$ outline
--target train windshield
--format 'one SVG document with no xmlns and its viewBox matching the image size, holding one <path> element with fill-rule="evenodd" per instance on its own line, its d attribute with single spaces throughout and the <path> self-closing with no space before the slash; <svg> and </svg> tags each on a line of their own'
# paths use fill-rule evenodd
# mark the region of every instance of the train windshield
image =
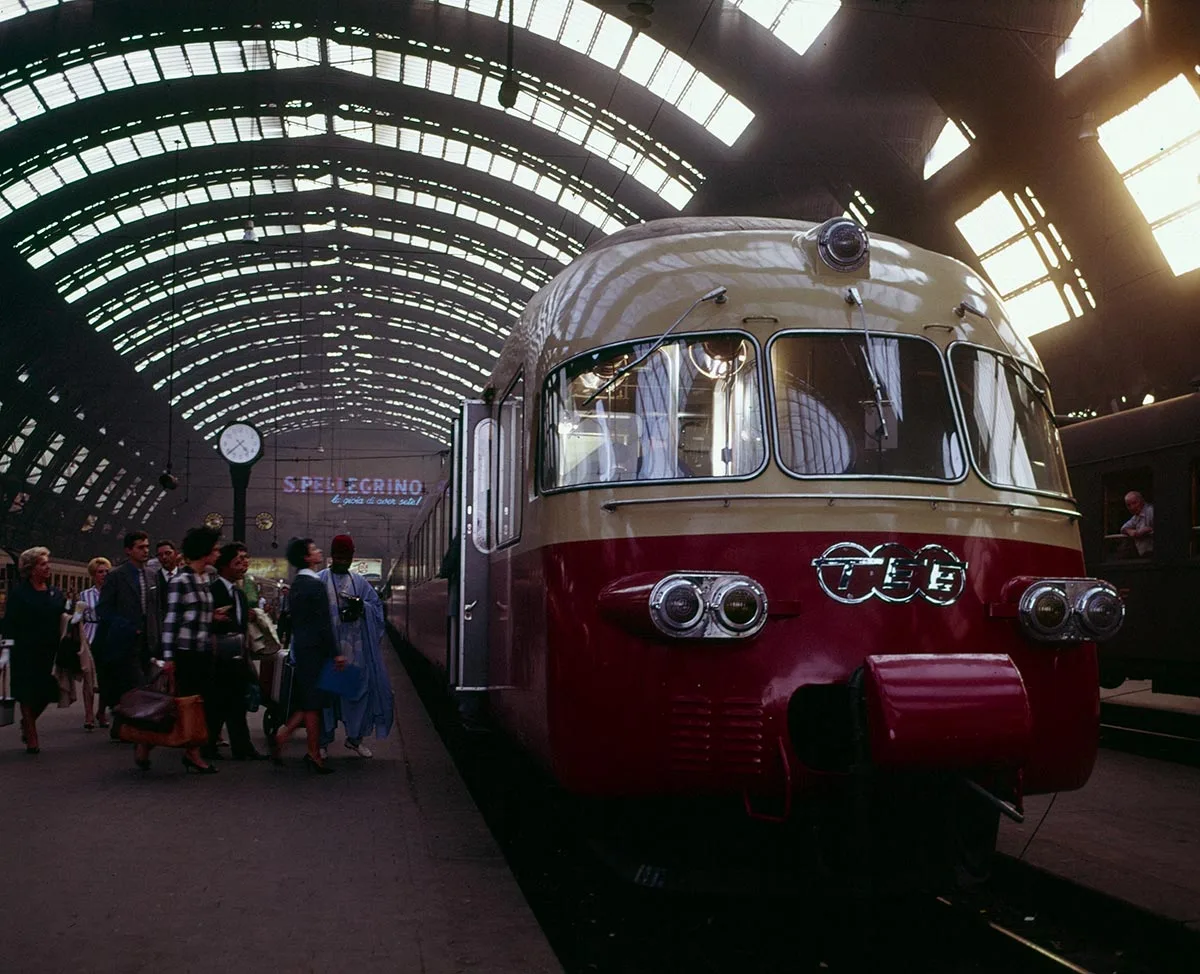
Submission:
<svg viewBox="0 0 1200 974">
<path fill-rule="evenodd" d="M 957 481 L 966 475 L 967 461 L 956 423 L 943 362 L 936 345 L 921 338 L 872 335 L 869 340 L 861 333 L 801 333 L 782 333 L 770 346 L 780 462 L 785 469 L 799 476 L 828 477 L 851 476 Z"/>
<path fill-rule="evenodd" d="M 543 489 L 611 483 L 746 477 L 756 474 L 765 463 L 765 439 L 757 347 L 744 334 L 710 333 L 670 340 L 655 349 L 653 340 L 605 349 L 574 360 L 548 377 L 544 399 L 542 474 Z"/>
<path fill-rule="evenodd" d="M 994 485 L 1065 494 L 1069 493 L 1067 476 L 1047 392 L 1048 385 L 1044 377 L 1030 366 L 1016 362 L 1012 357 L 974 346 L 962 344 L 951 348 L 950 363 L 966 422 L 971 449 L 981 476 Z"/>
</svg>

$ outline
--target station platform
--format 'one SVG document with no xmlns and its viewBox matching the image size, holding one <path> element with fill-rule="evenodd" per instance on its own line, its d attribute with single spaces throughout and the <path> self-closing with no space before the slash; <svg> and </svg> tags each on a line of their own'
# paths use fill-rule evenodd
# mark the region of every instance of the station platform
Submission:
<svg viewBox="0 0 1200 974">
<path fill-rule="evenodd" d="M 369 971 L 547 973 L 562 970 L 398 660 L 389 654 L 398 721 L 387 741 L 369 741 L 376 757 L 366 761 L 345 750 L 340 737 L 329 750 L 337 775 L 315 776 L 302 765 L 302 731 L 285 748 L 286 768 L 263 762 L 220 761 L 218 776 L 185 775 L 178 751 L 158 749 L 146 775 L 134 768 L 132 747 L 110 743 L 107 730 L 84 731 L 81 705 L 47 711 L 39 722 L 41 755 L 28 756 L 19 741 L 19 723 L 0 730 L 0 968 L 9 974 L 38 971 L 120 972 Z M 261 747 L 261 713 L 249 715 L 257 744 Z"/>
<path fill-rule="evenodd" d="M 1037 796 L 1026 799 L 1023 826 L 1002 818 L 998 848 L 1001 852 L 1060 877 L 1183 924 L 1200 933 L 1200 769 L 1157 759 L 1101 748 L 1091 780 L 1082 790 L 1052 796 Z"/>
<path fill-rule="evenodd" d="M 1127 680 L 1118 687 L 1110 689 L 1101 688 L 1100 697 L 1103 704 L 1109 704 L 1182 714 L 1200 716 L 1200 697 L 1168 694 L 1152 692 L 1150 680 L 1140 681 Z"/>
</svg>

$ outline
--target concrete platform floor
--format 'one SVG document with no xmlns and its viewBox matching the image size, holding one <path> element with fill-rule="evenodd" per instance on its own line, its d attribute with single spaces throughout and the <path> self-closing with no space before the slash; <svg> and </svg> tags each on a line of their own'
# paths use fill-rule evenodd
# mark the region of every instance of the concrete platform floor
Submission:
<svg viewBox="0 0 1200 974">
<path fill-rule="evenodd" d="M 1051 805 L 1050 795 L 1026 799 L 1026 821 L 1022 826 L 1002 818 L 999 847 L 1006 855 L 1019 856 L 1028 844 L 1024 860 L 1047 871 L 1182 923 L 1200 933 L 1200 769 L 1102 748 L 1091 780 L 1081 791 L 1060 793 Z"/>
<path fill-rule="evenodd" d="M 43 753 L 27 757 L 19 740 L 19 725 L 0 729 L 0 969 L 9 974 L 28 972 L 111 972 L 115 974 L 266 971 L 291 972 L 553 972 L 561 969 L 399 663 L 390 659 L 397 704 L 397 725 L 388 741 L 370 742 L 377 756 L 365 761 L 345 750 L 339 737 L 330 752 L 337 775 L 314 776 L 301 765 L 302 733 L 286 749 L 287 767 L 223 760 L 219 776 L 185 776 L 178 751 L 158 750 L 146 776 L 133 767 L 131 746 L 110 744 L 106 731 L 83 731 L 81 705 L 46 712 L 39 724 Z M 256 741 L 261 741 L 261 714 L 250 715 Z"/>
<path fill-rule="evenodd" d="M 1111 689 L 1100 688 L 1100 697 L 1103 702 L 1190 714 L 1200 715 L 1200 697 L 1156 693 L 1151 690 L 1151 680 L 1141 681 L 1126 680 L 1118 687 Z"/>
</svg>

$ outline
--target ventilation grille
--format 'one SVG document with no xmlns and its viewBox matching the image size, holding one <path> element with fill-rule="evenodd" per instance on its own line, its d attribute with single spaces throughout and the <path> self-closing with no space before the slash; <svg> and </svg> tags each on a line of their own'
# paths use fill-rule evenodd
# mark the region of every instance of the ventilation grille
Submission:
<svg viewBox="0 0 1200 974">
<path fill-rule="evenodd" d="M 763 769 L 764 736 L 764 719 L 761 701 L 753 698 L 727 698 L 714 701 L 705 697 L 674 697 L 671 702 L 668 732 L 668 768 L 674 772 L 691 772 L 761 774 Z"/>
</svg>

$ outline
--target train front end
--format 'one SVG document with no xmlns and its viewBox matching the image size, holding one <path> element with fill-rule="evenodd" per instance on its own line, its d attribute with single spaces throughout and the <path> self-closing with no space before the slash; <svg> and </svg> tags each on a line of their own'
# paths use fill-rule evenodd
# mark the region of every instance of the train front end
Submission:
<svg viewBox="0 0 1200 974">
<path fill-rule="evenodd" d="M 1124 611 L 1112 587 L 1084 576 L 1077 526 L 1044 377 L 1031 348 L 1010 326 L 993 292 L 961 264 L 842 224 L 729 230 L 636 240 L 601 251 L 589 272 L 637 277 L 627 305 L 606 311 L 639 328 L 579 354 L 569 347 L 544 372 L 538 469 L 544 510 L 528 523 L 527 592 L 544 606 L 545 632 L 524 634 L 546 646 L 547 747 L 558 778 L 580 794 L 632 797 L 710 795 L 736 802 L 753 818 L 795 822 L 821 806 L 844 825 L 857 815 L 903 818 L 897 809 L 968 808 L 976 833 L 1000 812 L 1018 815 L 1024 795 L 1080 788 L 1091 774 L 1098 734 L 1096 641 L 1117 631 Z"/>
</svg>

